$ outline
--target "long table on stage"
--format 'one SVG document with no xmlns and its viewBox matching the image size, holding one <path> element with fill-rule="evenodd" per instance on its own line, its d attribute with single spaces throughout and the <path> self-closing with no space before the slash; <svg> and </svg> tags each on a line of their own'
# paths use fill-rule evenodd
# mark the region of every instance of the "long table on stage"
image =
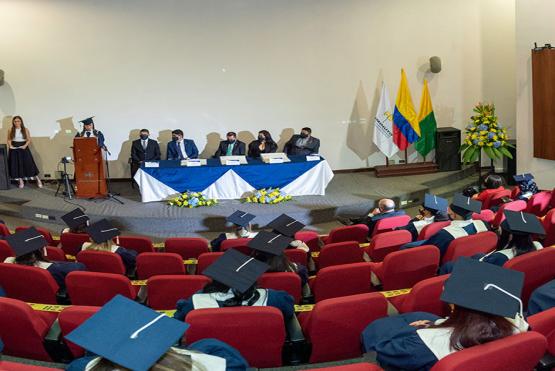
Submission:
<svg viewBox="0 0 555 371">
<path fill-rule="evenodd" d="M 306 156 L 290 156 L 291 162 L 279 164 L 267 164 L 258 159 L 248 158 L 248 165 L 221 165 L 219 159 L 208 159 L 206 166 L 194 167 L 181 166 L 181 161 L 159 161 L 157 167 L 145 166 L 144 163 L 133 177 L 139 186 L 143 202 L 161 201 L 186 191 L 201 192 L 207 197 L 213 199 L 238 199 L 244 197 L 245 193 L 264 188 L 278 187 L 291 196 L 314 195 L 324 195 L 326 187 L 333 177 L 333 173 L 327 161 L 323 159 L 316 161 L 306 161 Z"/>
</svg>

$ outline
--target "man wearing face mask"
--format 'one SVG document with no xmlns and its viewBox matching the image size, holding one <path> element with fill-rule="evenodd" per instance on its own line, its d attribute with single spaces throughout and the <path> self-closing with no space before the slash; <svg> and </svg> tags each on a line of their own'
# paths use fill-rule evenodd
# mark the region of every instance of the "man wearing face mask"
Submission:
<svg viewBox="0 0 555 371">
<path fill-rule="evenodd" d="M 285 144 L 284 151 L 287 155 L 300 155 L 304 156 L 314 154 L 318 154 L 320 145 L 320 140 L 316 138 L 311 136 L 311 129 L 308 127 L 303 127 L 299 135 L 296 134 L 292 136 L 290 140 Z"/>
<path fill-rule="evenodd" d="M 169 142 L 167 146 L 167 160 L 175 160 L 194 159 L 198 158 L 198 150 L 193 140 L 185 139 L 184 138 L 183 130 L 177 129 L 172 131 L 172 142 Z"/>
<path fill-rule="evenodd" d="M 131 176 L 133 177 L 140 166 L 144 162 L 154 161 L 158 161 L 161 159 L 161 155 L 160 148 L 158 142 L 149 138 L 149 129 L 142 129 L 140 132 L 140 138 L 132 142 L 131 153 Z"/>
<path fill-rule="evenodd" d="M 241 156 L 246 154 L 246 146 L 244 142 L 237 140 L 235 132 L 227 132 L 227 140 L 221 141 L 217 150 L 214 156 L 216 158 L 223 156 Z"/>
</svg>

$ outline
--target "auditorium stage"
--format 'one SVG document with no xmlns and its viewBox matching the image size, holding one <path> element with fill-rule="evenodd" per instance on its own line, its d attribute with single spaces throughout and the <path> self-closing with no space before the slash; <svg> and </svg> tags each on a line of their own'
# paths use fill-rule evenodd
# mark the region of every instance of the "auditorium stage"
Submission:
<svg viewBox="0 0 555 371">
<path fill-rule="evenodd" d="M 67 200 L 61 197 L 55 197 L 56 183 L 45 183 L 45 188 L 39 189 L 32 185 L 22 189 L 14 188 L 0 192 L 0 214 L 29 220 L 29 223 L 48 223 L 50 230 L 61 230 L 63 226 L 60 216 L 79 205 L 95 221 L 105 216 L 126 233 L 146 235 L 157 239 L 174 236 L 209 236 L 216 232 L 224 230 L 225 217 L 238 209 L 255 214 L 254 227 L 262 227 L 282 213 L 286 213 L 310 226 L 333 221 L 337 215 L 361 215 L 373 208 L 376 200 L 385 197 L 392 198 L 405 209 L 420 203 L 425 192 L 433 192 L 440 196 L 450 197 L 455 192 L 476 181 L 476 176 L 473 166 L 460 171 L 386 178 L 376 178 L 372 171 L 335 174 L 327 189 L 325 196 L 308 196 L 296 197 L 291 201 L 275 205 L 265 205 L 241 203 L 237 200 L 225 200 L 216 206 L 191 209 L 173 207 L 161 202 L 141 203 L 138 191 L 131 188 L 130 181 L 112 182 L 113 191 L 120 193 L 119 199 L 123 201 L 123 206 L 112 200 L 91 200 L 79 199 Z"/>
</svg>

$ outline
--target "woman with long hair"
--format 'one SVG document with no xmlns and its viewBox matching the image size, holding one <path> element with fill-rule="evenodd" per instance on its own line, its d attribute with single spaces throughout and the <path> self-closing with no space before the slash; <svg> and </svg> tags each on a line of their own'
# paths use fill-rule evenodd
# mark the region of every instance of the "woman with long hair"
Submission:
<svg viewBox="0 0 555 371">
<path fill-rule="evenodd" d="M 266 130 L 261 130 L 258 134 L 258 138 L 250 143 L 248 147 L 248 157 L 256 158 L 260 157 L 260 153 L 275 153 L 277 150 L 277 144 L 272 138 L 270 133 Z"/>
<path fill-rule="evenodd" d="M 10 177 L 18 182 L 19 189 L 24 187 L 24 180 L 35 179 L 39 188 L 43 187 L 41 180 L 38 176 L 39 172 L 29 148 L 31 141 L 31 137 L 29 131 L 25 126 L 21 116 L 14 116 L 12 119 L 12 125 L 8 132 L 8 136 L 7 141 L 9 149 L 8 160 Z"/>
</svg>

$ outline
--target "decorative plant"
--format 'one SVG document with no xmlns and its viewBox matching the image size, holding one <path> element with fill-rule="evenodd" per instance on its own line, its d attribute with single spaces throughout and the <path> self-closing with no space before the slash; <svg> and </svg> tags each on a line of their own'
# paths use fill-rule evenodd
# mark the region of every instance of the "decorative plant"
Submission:
<svg viewBox="0 0 555 371">
<path fill-rule="evenodd" d="M 271 204 L 275 204 L 291 200 L 292 196 L 288 195 L 282 191 L 278 188 L 268 188 L 254 191 L 249 195 L 242 200 L 245 202 L 250 203 Z"/>
<path fill-rule="evenodd" d="M 491 160 L 499 159 L 505 156 L 511 158 L 513 158 L 508 148 L 513 146 L 507 142 L 508 139 L 507 130 L 504 126 L 498 123 L 498 118 L 495 113 L 495 108 L 494 104 L 487 104 L 479 103 L 473 110 L 476 114 L 470 117 L 471 123 L 466 126 L 465 132 L 466 136 L 464 142 L 461 147 L 462 157 L 465 163 L 475 162 L 481 158 L 481 153 L 482 149 Z"/>
<path fill-rule="evenodd" d="M 179 196 L 169 200 L 168 205 L 181 207 L 194 208 L 204 206 L 211 206 L 215 205 L 219 202 L 214 199 L 208 199 L 200 192 L 193 192 L 187 191 Z"/>
</svg>

